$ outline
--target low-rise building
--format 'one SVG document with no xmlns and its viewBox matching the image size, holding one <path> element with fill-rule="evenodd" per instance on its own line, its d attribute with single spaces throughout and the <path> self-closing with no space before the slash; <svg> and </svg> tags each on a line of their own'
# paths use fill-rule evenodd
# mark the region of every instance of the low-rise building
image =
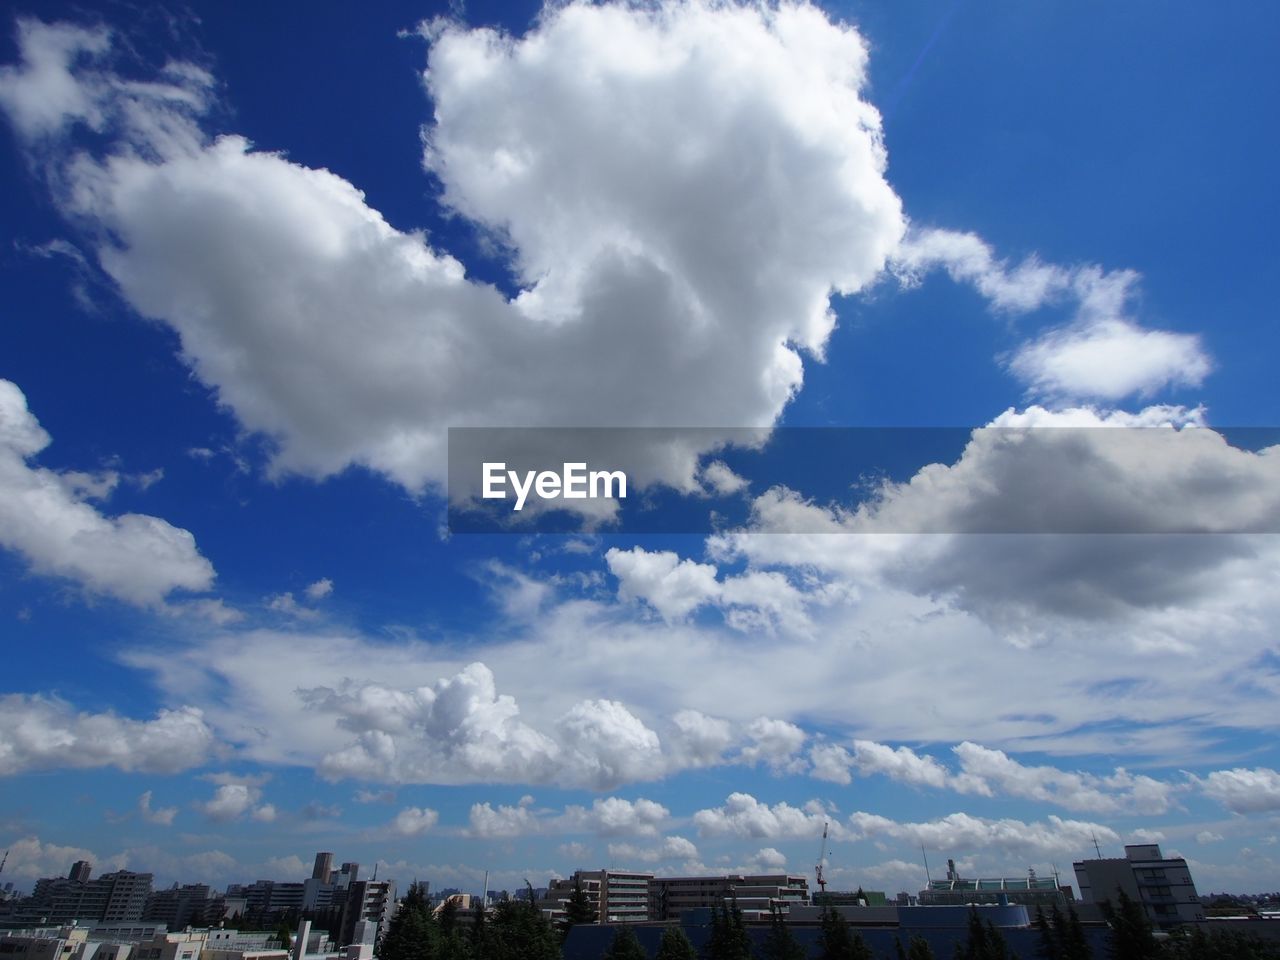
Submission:
<svg viewBox="0 0 1280 960">
<path fill-rule="evenodd" d="M 679 920 L 686 911 L 722 907 L 735 902 L 747 921 L 768 920 L 775 909 L 786 915 L 792 905 L 807 903 L 810 899 L 806 875 L 775 874 L 771 875 L 733 875 L 655 878 L 649 882 L 649 918 L 653 920 Z"/>
</svg>

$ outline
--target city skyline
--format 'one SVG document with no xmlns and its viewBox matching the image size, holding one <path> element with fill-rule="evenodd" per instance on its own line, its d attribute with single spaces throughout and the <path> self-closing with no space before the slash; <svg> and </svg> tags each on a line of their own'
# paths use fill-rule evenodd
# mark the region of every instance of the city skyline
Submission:
<svg viewBox="0 0 1280 960">
<path fill-rule="evenodd" d="M 1256 115 L 1278 93 L 1267 40 L 1280 24 L 1273 10 L 1029 9 L 955 2 L 747 5 L 671 1 L 652 5 L 390 4 L 356 15 L 339 5 L 284 4 L 255 19 L 206 3 L 160 12 L 21 2 L 0 26 L 0 159 L 8 189 L 0 222 L 0 612 L 8 669 L 0 697 L 0 848 L 11 852 L 0 882 L 63 875 L 75 860 L 211 885 L 309 876 L 315 850 L 332 850 L 386 877 L 478 892 L 610 866 L 668 874 L 814 872 L 825 828 L 832 885 L 913 892 L 925 886 L 921 849 L 971 876 L 1043 874 L 1145 842 L 1187 859 L 1201 892 L 1275 890 L 1280 869 L 1280 760 L 1275 699 L 1280 687 L 1280 413 L 1271 286 L 1275 131 Z M 663 428 L 594 438 L 574 461 L 626 472 L 627 500 L 558 501 L 563 533 L 452 531 L 446 457 L 455 427 Z M 787 446 L 788 429 L 959 427 L 955 447 L 904 444 L 881 472 L 853 470 L 837 448 Z M 648 509 L 704 533 L 634 532 Z M 755 450 L 738 430 L 775 431 Z"/>
</svg>

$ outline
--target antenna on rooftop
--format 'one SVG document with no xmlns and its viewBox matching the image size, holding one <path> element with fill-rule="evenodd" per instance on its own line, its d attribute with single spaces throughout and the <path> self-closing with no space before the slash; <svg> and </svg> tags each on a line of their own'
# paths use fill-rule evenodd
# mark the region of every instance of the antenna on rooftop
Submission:
<svg viewBox="0 0 1280 960">
<path fill-rule="evenodd" d="M 928 882 L 931 883 L 931 877 L 928 864 L 926 851 L 922 842 L 921 847 L 922 855 L 926 872 L 926 877 Z"/>
<path fill-rule="evenodd" d="M 1096 854 L 1098 859 L 1102 859 L 1101 853 L 1096 834 L 1096 831 L 1091 831 L 1092 838 L 1095 849 Z"/>
</svg>

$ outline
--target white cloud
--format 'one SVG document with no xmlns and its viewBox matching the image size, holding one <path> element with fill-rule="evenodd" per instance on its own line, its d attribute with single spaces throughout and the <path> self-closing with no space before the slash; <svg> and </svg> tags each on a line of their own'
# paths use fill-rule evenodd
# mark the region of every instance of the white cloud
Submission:
<svg viewBox="0 0 1280 960">
<path fill-rule="evenodd" d="M 1154 644 L 1187 646 L 1187 636 L 1246 622 L 1266 594 L 1261 586 L 1280 565 L 1274 537 L 1249 535 L 1280 529 L 1280 447 L 1251 451 L 1230 446 L 1221 434 L 1199 425 L 1200 412 L 1157 406 L 1133 414 L 1076 409 L 1053 412 L 1035 406 L 1020 414 L 1011 410 L 975 432 L 955 463 L 926 465 L 905 483 L 886 482 L 857 507 L 822 507 L 783 489 L 770 490 L 754 501 L 755 525 L 772 536 L 726 535 L 710 542 L 716 557 L 746 556 L 755 566 L 821 571 L 840 583 L 863 586 L 879 582 L 917 595 L 937 597 L 984 618 L 1011 638 L 1032 645 L 1049 635 L 1051 620 L 1129 622 L 1129 636 Z M 831 533 L 878 535 L 851 540 Z"/>
<path fill-rule="evenodd" d="M 1225 838 L 1220 834 L 1207 830 L 1196 832 L 1195 838 L 1198 843 L 1204 845 L 1222 841 Z"/>
<path fill-rule="evenodd" d="M 682 709 L 671 718 L 675 729 L 665 738 L 671 765 L 675 770 L 713 765 L 723 762 L 725 753 L 733 741 L 731 724 L 722 718 L 712 717 L 693 709 Z"/>
<path fill-rule="evenodd" d="M 205 598 L 196 600 L 173 602 L 169 603 L 165 609 L 170 614 L 188 614 L 222 627 L 242 621 L 245 616 L 243 612 L 229 605 L 220 598 Z"/>
<path fill-rule="evenodd" d="M 642 798 L 632 802 L 615 796 L 594 801 L 591 808 L 571 807 L 566 810 L 565 818 L 568 823 L 592 830 L 602 836 L 632 835 L 649 836 L 656 835 L 670 817 L 670 811 L 660 803 Z"/>
<path fill-rule="evenodd" d="M 532 797 L 526 797 L 519 804 L 494 806 L 487 802 L 473 804 L 470 812 L 468 833 L 474 837 L 503 838 L 542 834 L 592 833 L 598 836 L 656 836 L 670 818 L 670 811 L 661 804 L 642 798 L 633 801 L 617 797 L 595 799 L 590 807 L 571 805 L 558 812 L 535 809 Z"/>
<path fill-rule="evenodd" d="M 577 863 L 584 862 L 591 854 L 591 848 L 577 841 L 573 842 L 562 844 L 557 847 L 557 853 L 567 860 Z"/>
<path fill-rule="evenodd" d="M 10 66 L 0 67 L 0 102 L 19 131 L 30 140 L 58 132 L 75 119 L 82 121 L 95 130 L 102 127 L 101 109 L 96 100 L 103 92 L 95 88 L 100 77 L 73 78 L 67 72 L 67 64 L 83 56 L 104 53 L 110 47 L 110 34 L 104 30 L 84 29 L 66 24 L 47 25 L 35 21 L 19 19 L 18 24 L 18 42 L 25 60 L 21 68 Z"/>
<path fill-rule="evenodd" d="M 1169 386 L 1198 386 L 1213 366 L 1198 336 L 1144 328 L 1124 313 L 1139 276 L 1125 270 L 1106 273 L 1094 266 L 1062 267 L 1043 263 L 1033 256 L 1014 268 L 996 258 L 989 245 L 974 234 L 942 230 L 913 231 L 894 256 L 893 270 L 909 285 L 934 266 L 944 268 L 954 281 L 970 283 L 999 310 L 1025 312 L 1066 298 L 1076 304 L 1076 313 L 1070 324 L 1050 330 L 1015 351 L 1007 367 L 1036 394 L 1050 398 L 1097 398 L 1114 401 L 1135 394 L 1146 397 Z"/>
<path fill-rule="evenodd" d="M 517 719 L 520 710 L 511 696 L 497 694 L 492 672 L 483 663 L 473 663 L 452 677 L 412 690 L 399 690 L 375 684 L 349 685 L 340 690 L 324 687 L 299 691 L 311 710 L 335 716 L 340 727 L 357 735 L 353 743 L 328 753 L 319 764 L 322 774 L 333 779 L 350 777 L 408 783 L 524 782 L 587 785 L 602 788 L 661 776 L 669 767 L 658 736 L 617 700 L 582 700 L 556 719 L 550 736 Z"/>
<path fill-rule="evenodd" d="M 729 795 L 723 806 L 698 810 L 692 818 L 700 836 L 720 836 L 724 835 L 770 839 L 811 839 L 820 837 L 828 818 L 820 809 L 798 808 L 783 802 L 771 806 L 746 793 L 736 792 Z M 830 826 L 832 837 L 839 837 L 842 827 L 837 823 Z"/>
<path fill-rule="evenodd" d="M 444 426 L 462 424 L 651 423 L 771 425 L 803 382 L 801 351 L 820 357 L 835 321 L 829 296 L 858 291 L 874 280 L 904 231 L 900 203 L 885 180 L 878 112 L 860 98 L 868 55 L 860 35 L 811 6 L 761 7 L 671 3 L 652 7 L 611 4 L 550 7 L 523 39 L 444 22 L 432 25 L 426 84 L 434 106 L 425 164 L 443 185 L 443 202 L 508 245 L 522 291 L 512 300 L 466 277 L 461 264 L 417 235 L 393 229 L 351 184 L 328 172 L 304 168 L 232 136 L 210 143 L 197 124 L 213 79 L 190 65 L 172 65 L 160 83 L 131 85 L 110 74 L 109 35 L 27 22 L 19 38 L 22 62 L 0 76 L 0 102 L 28 138 L 58 136 L 76 121 L 121 134 L 106 156 L 79 158 L 50 172 L 66 212 L 102 231 L 98 259 L 136 311 L 168 323 L 181 339 L 183 358 L 246 428 L 275 441 L 274 471 L 326 476 L 353 464 L 370 468 L 415 491 L 444 479 Z M 656 456 L 637 450 L 633 481 L 659 479 L 693 489 L 697 462 L 693 448 Z M 628 115 L 627 136 L 617 137 L 619 109 Z"/>
<path fill-rule="evenodd" d="M 250 812 L 250 818 L 259 822 L 270 823 L 275 821 L 277 817 L 277 812 L 276 807 L 272 804 L 264 804 L 257 807 Z"/>
<path fill-rule="evenodd" d="M 121 866 L 118 858 L 100 858 L 91 851 L 82 848 L 58 845 L 41 841 L 39 837 L 33 835 L 16 839 L 4 845 L 9 852 L 6 868 L 6 876 L 34 879 L 53 876 L 66 876 L 71 865 L 78 860 L 84 860 L 95 864 L 99 870 Z"/>
<path fill-rule="evenodd" d="M 217 774 L 205 777 L 217 785 L 213 796 L 207 801 L 199 802 L 194 805 L 210 820 L 219 823 L 234 822 L 246 816 L 260 822 L 273 822 L 278 814 L 273 804 L 260 804 L 262 797 L 261 783 L 265 781 L 266 776 L 244 776 L 232 774 Z"/>
<path fill-rule="evenodd" d="M 750 765 L 763 763 L 776 773 L 791 773 L 803 769 L 803 761 L 797 755 L 808 735 L 798 726 L 788 721 L 765 717 L 758 717 L 746 726 L 746 732 L 751 742 L 740 751 L 739 760 Z"/>
<path fill-rule="evenodd" d="M 1149 396 L 1168 386 L 1199 386 L 1212 367 L 1199 336 L 1145 329 L 1125 319 L 1114 318 L 1052 331 L 1019 349 L 1009 362 L 1010 370 L 1041 396 L 1094 397 L 1115 401 L 1130 395 Z"/>
<path fill-rule="evenodd" d="M 1006 854 L 1029 854 L 1037 856 L 1076 855 L 1091 846 L 1095 835 L 1100 842 L 1119 845 L 1120 837 L 1111 829 L 1101 824 L 1064 819 L 1051 815 L 1044 821 L 1026 822 L 1014 819 L 988 819 L 975 817 L 965 813 L 954 813 L 936 820 L 916 823 L 898 822 L 882 816 L 863 812 L 855 812 L 848 819 L 851 840 L 893 838 L 940 851 L 1000 851 Z"/>
<path fill-rule="evenodd" d="M 700 476 L 703 482 L 715 493 L 724 496 L 740 493 L 748 487 L 749 481 L 735 473 L 722 461 L 716 460 L 708 463 L 702 468 Z"/>
<path fill-rule="evenodd" d="M 787 861 L 785 854 L 773 847 L 765 847 L 756 852 L 753 859 L 766 870 L 777 871 L 784 869 Z"/>
<path fill-rule="evenodd" d="M 198 805 L 209 819 L 220 822 L 235 820 L 250 811 L 256 801 L 261 795 L 261 790 L 242 784 L 224 784 L 217 787 L 213 798 Z"/>
<path fill-rule="evenodd" d="M 528 835 L 540 832 L 543 826 L 536 812 L 528 804 L 492 806 L 489 802 L 473 804 L 470 810 L 468 832 L 470 836 L 485 838 L 504 838 Z"/>
<path fill-rule="evenodd" d="M 1043 263 L 1032 255 L 1015 268 L 998 259 L 989 245 L 975 234 L 937 229 L 913 230 L 894 254 L 892 267 L 901 279 L 908 284 L 918 283 L 924 274 L 937 267 L 943 268 L 955 282 L 970 283 L 998 309 L 1013 311 L 1030 311 L 1063 295 L 1072 283 L 1072 272 L 1065 268 Z"/>
<path fill-rule="evenodd" d="M 0 775 L 10 775 L 33 770 L 56 769 L 83 769 L 112 766 L 122 770 L 170 773 L 201 765 L 214 748 L 214 736 L 200 710 L 190 707 L 160 711 L 153 720 L 134 720 L 111 713 L 79 713 L 63 700 L 35 695 L 9 694 L 0 696 Z"/>
<path fill-rule="evenodd" d="M 621 863 L 644 864 L 653 864 L 662 861 L 670 862 L 695 860 L 698 856 L 697 846 L 687 839 L 679 836 L 664 837 L 658 846 L 644 847 L 628 844 L 608 844 L 608 852 L 612 861 Z"/>
<path fill-rule="evenodd" d="M 439 814 L 435 810 L 417 807 L 406 807 L 397 813 L 392 822 L 392 829 L 396 834 L 407 837 L 414 836 L 419 836 L 433 829 L 438 822 Z"/>
<path fill-rule="evenodd" d="M 1280 810 L 1280 773 L 1272 769 L 1260 767 L 1254 769 L 1237 768 L 1212 772 L 1198 782 L 1204 794 L 1236 813 L 1245 814 Z"/>
<path fill-rule="evenodd" d="M 326 577 L 318 580 L 308 585 L 304 591 L 308 599 L 314 602 L 321 600 L 331 595 L 335 586 L 331 579 Z"/>
<path fill-rule="evenodd" d="M 137 805 L 138 813 L 143 820 L 149 823 L 165 826 L 171 826 L 178 811 L 177 807 L 152 808 L 152 791 L 148 790 L 140 795 Z"/>
<path fill-rule="evenodd" d="M 753 571 L 719 580 L 717 566 L 680 558 L 674 551 L 649 551 L 637 546 L 626 550 L 612 547 L 605 555 L 611 573 L 619 580 L 618 597 L 625 602 L 640 600 L 652 607 L 669 623 L 682 621 L 701 606 L 712 605 L 724 610 L 727 624 L 746 633 L 782 630 L 794 634 L 806 634 L 812 626 L 806 611 L 807 604 L 826 602 L 829 598 L 818 593 L 804 594 L 779 572 Z"/>
<path fill-rule="evenodd" d="M 824 780 L 838 784 L 847 785 L 852 782 L 850 768 L 853 762 L 853 756 L 843 747 L 833 743 L 820 742 L 811 747 L 808 755 L 811 766 L 810 775 L 816 779 Z"/>
<path fill-rule="evenodd" d="M 873 741 L 855 740 L 852 753 L 837 744 L 817 744 L 810 752 L 812 777 L 845 784 L 852 782 L 852 770 L 863 776 L 882 775 L 901 783 L 985 796 L 1021 797 L 1066 808 L 1101 813 L 1137 813 L 1155 815 L 1169 812 L 1175 795 L 1185 786 L 1130 773 L 1121 767 L 1106 775 L 1064 770 L 1050 765 L 1024 765 L 1004 752 L 965 740 L 951 750 L 959 762 L 957 770 L 952 770 L 936 758 L 902 746 L 895 748 Z"/>
<path fill-rule="evenodd" d="M 957 788 L 973 792 L 1021 797 L 1062 806 L 1068 809 L 1105 813 L 1135 813 L 1156 815 L 1168 812 L 1179 787 L 1144 775 L 1134 775 L 1120 767 L 1106 777 L 1048 766 L 1028 766 L 1015 761 L 1002 751 L 988 748 L 966 741 L 953 748 L 963 770 Z"/>
<path fill-rule="evenodd" d="M 319 612 L 311 608 L 299 604 L 291 591 L 282 593 L 273 595 L 266 598 L 265 605 L 268 610 L 285 616 L 302 620 L 317 619 Z"/>
<path fill-rule="evenodd" d="M 104 498 L 115 487 L 116 475 L 106 477 L 75 472 L 61 473 L 27 464 L 52 441 L 27 408 L 25 395 L 14 383 L 0 379 L 0 544 L 21 554 L 37 573 L 72 579 L 91 593 L 109 595 L 139 606 L 159 606 L 172 590 L 206 591 L 215 579 L 212 564 L 198 553 L 193 535 L 156 517 L 131 513 L 108 518 L 87 500 Z"/>
<path fill-rule="evenodd" d="M 853 764 L 861 775 L 882 774 L 896 780 L 916 786 L 925 786 L 937 788 L 945 786 L 950 775 L 946 768 L 932 757 L 919 755 L 909 747 L 901 746 L 895 749 L 883 744 L 865 740 L 856 740 L 853 745 L 854 749 Z"/>
<path fill-rule="evenodd" d="M 606 552 L 606 561 L 612 574 L 619 579 L 619 596 L 623 601 L 642 600 L 649 604 L 668 621 L 679 620 L 719 595 L 720 586 L 716 578 L 716 566 L 679 558 L 674 551 L 648 551 L 640 546 L 627 550 L 612 548 Z"/>
</svg>

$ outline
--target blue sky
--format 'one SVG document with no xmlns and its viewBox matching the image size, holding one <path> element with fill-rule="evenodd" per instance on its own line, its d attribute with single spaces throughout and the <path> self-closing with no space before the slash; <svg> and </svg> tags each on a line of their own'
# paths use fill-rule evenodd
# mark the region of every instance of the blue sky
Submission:
<svg viewBox="0 0 1280 960">
<path fill-rule="evenodd" d="M 1276 130 L 1259 118 L 1276 98 L 1276 12 L 1252 3 L 1197 11 L 1154 4 L 1046 6 L 950 2 L 753 8 L 384 4 L 358 17 L 342 5 L 279 4 L 253 18 L 220 4 L 142 14 L 123 5 L 16 7 L 3 32 L 0 384 L 0 611 L 8 667 L 0 710 L 0 842 L 13 850 L 5 876 L 26 885 L 81 858 L 211 883 L 303 876 L 316 849 L 444 886 L 513 885 L 600 864 L 677 872 L 813 868 L 824 821 L 833 825 L 829 874 L 839 885 L 918 890 L 919 846 L 984 876 L 1041 871 L 1151 836 L 1189 859 L 1201 890 L 1275 889 L 1280 788 L 1275 749 L 1277 454 L 1216 431 L 1280 423 L 1273 298 Z M 446 429 L 457 426 L 978 427 L 1197 426 L 1194 448 L 1096 440 L 1104 431 L 1038 431 L 1020 453 L 980 435 L 927 471 L 925 457 L 873 494 L 854 475 L 781 489 L 765 458 L 691 441 L 682 460 L 639 442 L 625 455 L 649 495 L 694 513 L 730 497 L 746 526 L 716 534 L 447 535 L 443 488 Z M 1045 514 L 1142 533 L 1067 536 L 1035 529 Z M 1028 525 L 1016 536 L 962 535 L 996 516 Z"/>
</svg>

